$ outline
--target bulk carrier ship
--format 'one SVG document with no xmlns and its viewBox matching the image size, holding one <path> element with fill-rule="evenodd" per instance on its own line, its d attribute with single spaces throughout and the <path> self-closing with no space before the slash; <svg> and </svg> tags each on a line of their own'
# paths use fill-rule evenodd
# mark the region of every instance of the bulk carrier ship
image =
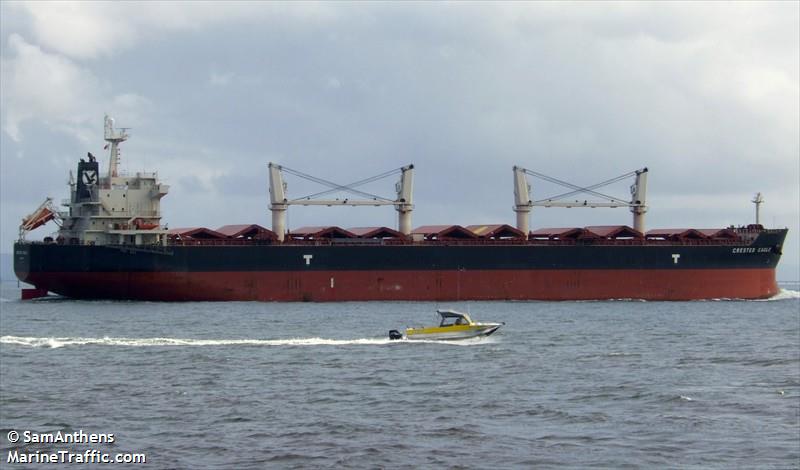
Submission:
<svg viewBox="0 0 800 470">
<path fill-rule="evenodd" d="M 79 162 L 75 179 L 70 175 L 70 198 L 61 203 L 67 210 L 59 210 L 50 198 L 21 222 L 19 239 L 14 246 L 14 270 L 20 280 L 35 287 L 22 290 L 22 298 L 34 298 L 50 292 L 73 298 L 186 301 L 534 300 L 644 299 L 649 300 L 680 300 L 722 298 L 758 299 L 778 294 L 775 272 L 787 229 L 765 229 L 758 224 L 720 229 L 659 229 L 646 231 L 644 226 L 647 168 L 624 175 L 635 177 L 630 201 L 608 197 L 596 191 L 602 184 L 586 187 L 565 184 L 573 190 L 561 197 L 583 192 L 606 199 L 602 202 L 545 200 L 531 201 L 527 176 L 544 176 L 517 166 L 513 168 L 516 225 L 426 226 L 411 228 L 413 165 L 398 168 L 397 199 L 375 197 L 353 188 L 374 178 L 343 186 L 312 177 L 333 189 L 314 196 L 347 189 L 363 199 L 288 198 L 282 172 L 308 176 L 279 165 L 269 164 L 272 230 L 253 224 L 224 226 L 214 230 L 206 228 L 168 229 L 161 219 L 160 202 L 170 189 L 152 173 L 119 173 L 119 145 L 129 137 L 125 129 L 115 129 L 113 119 L 105 118 L 105 138 L 110 148 L 107 174 L 101 175 L 98 161 L 91 153 Z M 383 227 L 306 227 L 287 231 L 286 215 L 289 205 L 392 205 L 398 212 L 398 229 Z M 633 226 L 582 227 L 529 230 L 529 214 L 533 207 L 628 207 L 633 214 Z M 60 225 L 56 234 L 41 241 L 25 241 L 26 233 L 52 220 Z M 756 197 L 756 214 L 762 200 Z"/>
</svg>

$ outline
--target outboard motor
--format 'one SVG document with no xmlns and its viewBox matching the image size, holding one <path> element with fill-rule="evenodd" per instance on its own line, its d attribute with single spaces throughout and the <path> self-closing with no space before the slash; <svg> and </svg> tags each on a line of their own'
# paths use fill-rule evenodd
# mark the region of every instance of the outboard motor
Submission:
<svg viewBox="0 0 800 470">
<path fill-rule="evenodd" d="M 403 338 L 403 335 L 397 330 L 390 330 L 389 335 L 389 339 L 392 340 L 399 340 Z"/>
</svg>

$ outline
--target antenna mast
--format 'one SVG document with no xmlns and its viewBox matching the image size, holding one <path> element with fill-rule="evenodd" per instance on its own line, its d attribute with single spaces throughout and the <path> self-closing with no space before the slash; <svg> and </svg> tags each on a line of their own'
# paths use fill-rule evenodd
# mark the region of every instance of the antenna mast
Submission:
<svg viewBox="0 0 800 470">
<path fill-rule="evenodd" d="M 112 177 L 118 177 L 119 153 L 118 144 L 128 139 L 128 135 L 125 129 L 114 130 L 114 119 L 105 114 L 104 121 L 104 126 L 105 130 L 104 135 L 105 140 L 110 144 L 109 162 L 108 183 L 110 186 Z"/>
<path fill-rule="evenodd" d="M 765 202 L 764 201 L 764 200 L 761 193 L 760 192 L 756 194 L 754 198 L 751 202 L 755 204 L 755 224 L 760 225 L 760 205 Z"/>
</svg>

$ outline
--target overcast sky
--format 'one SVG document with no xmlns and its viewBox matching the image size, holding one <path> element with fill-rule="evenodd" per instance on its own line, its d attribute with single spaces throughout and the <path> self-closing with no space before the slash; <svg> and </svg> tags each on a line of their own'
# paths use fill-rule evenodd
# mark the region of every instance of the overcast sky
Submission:
<svg viewBox="0 0 800 470">
<path fill-rule="evenodd" d="M 131 127 L 131 139 L 122 145 L 122 167 L 132 171 L 155 170 L 172 189 L 161 205 L 164 219 L 171 227 L 258 223 L 269 227 L 267 163 L 272 161 L 344 184 L 411 163 L 416 165 L 413 225 L 442 224 L 514 223 L 512 165 L 519 165 L 585 186 L 643 167 L 649 167 L 647 226 L 713 228 L 754 222 L 753 194 L 763 192 L 762 223 L 791 229 L 778 278 L 800 279 L 800 10 L 798 2 L 448 3 L 240 3 L 0 2 L 2 118 L 0 136 L 0 252 L 9 253 L 21 218 L 47 197 L 68 198 L 67 173 L 88 150 L 103 158 L 103 113 L 114 116 L 119 127 Z M 288 225 L 396 226 L 396 212 L 390 208 L 292 208 Z M 531 228 L 633 223 L 627 209 L 533 209 Z M 297 198 L 321 189 L 287 177 L 289 195 Z M 531 179 L 536 200 L 561 191 Z M 365 188 L 391 198 L 394 179 Z M 628 197 L 629 180 L 606 191 Z M 40 238 L 56 229 L 53 224 L 31 235 Z"/>
</svg>

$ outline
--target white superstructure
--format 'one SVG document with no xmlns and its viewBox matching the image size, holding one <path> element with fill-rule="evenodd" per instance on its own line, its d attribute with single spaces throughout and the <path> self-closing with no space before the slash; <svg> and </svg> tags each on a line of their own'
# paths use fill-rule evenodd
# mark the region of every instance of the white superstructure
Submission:
<svg viewBox="0 0 800 470">
<path fill-rule="evenodd" d="M 105 138 L 109 148 L 109 167 L 106 176 L 100 176 L 99 165 L 95 157 L 89 152 L 87 162 L 82 158 L 78 165 L 77 179 L 70 177 L 70 198 L 61 204 L 69 209 L 59 213 L 62 224 L 55 241 L 60 243 L 145 245 L 166 244 L 166 229 L 161 225 L 160 200 L 168 193 L 169 187 L 159 182 L 156 173 L 141 172 L 126 174 L 119 171 L 119 145 L 129 137 L 125 129 L 115 129 L 113 119 L 105 116 Z"/>
</svg>

